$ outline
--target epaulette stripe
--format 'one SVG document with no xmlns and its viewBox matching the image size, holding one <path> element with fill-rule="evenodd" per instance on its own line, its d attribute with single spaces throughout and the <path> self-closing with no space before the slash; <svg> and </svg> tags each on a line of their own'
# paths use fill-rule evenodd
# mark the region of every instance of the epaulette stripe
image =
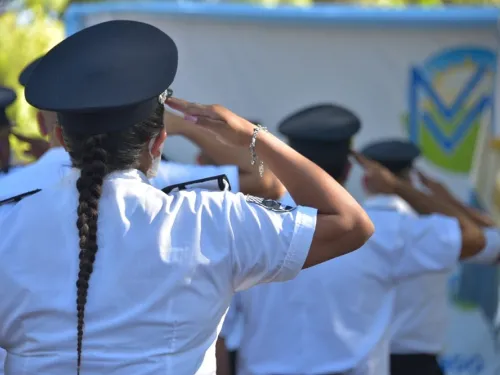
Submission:
<svg viewBox="0 0 500 375">
<path fill-rule="evenodd" d="M 231 186 L 229 181 L 226 175 L 222 174 L 223 175 L 219 175 L 191 181 L 186 182 L 168 186 L 162 189 L 163 193 L 169 194 L 173 189 L 185 190 L 189 185 L 198 184 L 211 181 L 218 181 L 218 186 L 221 191 L 231 190 Z"/>
<path fill-rule="evenodd" d="M 23 199 L 27 197 L 35 194 L 41 191 L 41 189 L 37 189 L 24 193 L 20 194 L 16 196 L 12 197 L 2 200 L 0 200 L 0 206 L 8 204 L 17 203 Z"/>
</svg>

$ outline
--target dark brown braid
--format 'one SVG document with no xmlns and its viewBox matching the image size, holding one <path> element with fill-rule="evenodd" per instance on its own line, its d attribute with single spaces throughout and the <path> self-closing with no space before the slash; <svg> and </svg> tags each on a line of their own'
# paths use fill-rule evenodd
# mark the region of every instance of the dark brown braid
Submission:
<svg viewBox="0 0 500 375">
<path fill-rule="evenodd" d="M 164 127 L 163 122 L 163 105 L 159 105 L 149 118 L 123 131 L 106 134 L 102 134 L 89 137 L 81 134 L 69 132 L 63 129 L 64 140 L 72 160 L 73 166 L 81 170 L 81 175 L 77 182 L 77 189 L 79 193 L 78 217 L 77 224 L 80 239 L 79 270 L 77 284 L 77 375 L 79 375 L 82 361 L 82 346 L 85 322 L 85 308 L 91 274 L 98 249 L 97 228 L 99 205 L 104 178 L 110 172 L 140 167 L 141 158 L 150 140 L 156 137 Z"/>
<path fill-rule="evenodd" d="M 98 208 L 102 190 L 103 180 L 107 172 L 107 154 L 106 150 L 102 148 L 103 140 L 107 135 L 97 135 L 87 139 L 83 146 L 81 175 L 76 184 L 79 194 L 79 198 L 77 227 L 79 232 L 80 241 L 79 268 L 78 279 L 76 283 L 77 289 L 77 316 L 78 320 L 77 327 L 77 351 L 78 355 L 77 364 L 77 374 L 80 373 L 82 346 L 84 327 L 84 318 L 90 278 L 93 271 L 93 266 L 98 249 L 97 234 Z"/>
</svg>

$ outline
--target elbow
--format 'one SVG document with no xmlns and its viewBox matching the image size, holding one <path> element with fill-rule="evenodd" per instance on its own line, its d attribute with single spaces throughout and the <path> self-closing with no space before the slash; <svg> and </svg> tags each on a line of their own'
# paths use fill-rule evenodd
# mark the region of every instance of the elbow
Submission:
<svg viewBox="0 0 500 375">
<path fill-rule="evenodd" d="M 495 264 L 500 257 L 500 232 L 496 229 L 492 228 L 488 228 L 484 230 L 478 230 L 475 227 L 475 231 L 471 229 L 467 231 L 463 228 L 462 233 L 462 245 L 460 257 L 461 260 L 466 260 L 471 263 L 486 264 Z"/>
<path fill-rule="evenodd" d="M 349 224 L 350 229 L 349 231 L 353 239 L 352 248 L 353 251 L 358 249 L 364 245 L 371 237 L 375 231 L 375 227 L 368 215 L 364 210 L 360 209 L 356 214 L 354 214 Z"/>
<path fill-rule="evenodd" d="M 272 180 L 267 184 L 265 193 L 265 197 L 267 197 L 270 199 L 277 200 L 281 200 L 284 195 L 285 195 L 287 191 L 283 184 L 276 178 L 276 179 Z"/>
<path fill-rule="evenodd" d="M 343 235 L 340 236 L 340 241 L 343 245 L 343 250 L 341 255 L 343 255 L 359 249 L 368 241 L 375 232 L 375 228 L 373 223 L 365 211 L 360 208 L 352 214 L 345 217 L 342 227 L 343 227 Z"/>
<path fill-rule="evenodd" d="M 370 238 L 374 234 L 375 230 L 374 224 L 364 210 L 360 208 L 349 214 L 347 214 L 337 222 L 339 225 L 339 231 L 330 231 L 327 236 L 329 237 L 327 241 L 331 242 L 332 246 L 338 254 L 335 254 L 335 256 L 345 255 L 362 247 Z"/>
<path fill-rule="evenodd" d="M 369 239 L 373 234 L 375 230 L 373 223 L 365 212 L 360 207 L 355 209 L 353 213 L 342 215 L 320 214 L 316 227 L 316 230 L 312 245 L 305 263 L 304 269 L 340 256 L 350 253 L 362 247 Z"/>
</svg>

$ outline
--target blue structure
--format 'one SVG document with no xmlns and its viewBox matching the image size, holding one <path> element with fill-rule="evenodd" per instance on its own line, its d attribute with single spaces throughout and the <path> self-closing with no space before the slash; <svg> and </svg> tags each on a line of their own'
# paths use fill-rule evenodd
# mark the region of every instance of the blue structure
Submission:
<svg viewBox="0 0 500 375">
<path fill-rule="evenodd" d="M 82 28 L 82 17 L 94 13 L 141 13 L 158 15 L 165 14 L 174 15 L 181 17 L 213 18 L 237 22 L 242 21 L 303 24 L 319 26 L 329 25 L 370 26 L 384 27 L 439 28 L 459 27 L 464 28 L 496 28 L 500 13 L 500 9 L 492 7 L 457 7 L 435 8 L 406 7 L 402 9 L 387 9 L 350 6 L 320 5 L 306 8 L 285 6 L 287 7 L 268 8 L 244 4 L 210 4 L 195 2 L 152 1 L 128 2 L 114 2 L 72 4 L 65 14 L 66 33 L 70 35 Z"/>
</svg>

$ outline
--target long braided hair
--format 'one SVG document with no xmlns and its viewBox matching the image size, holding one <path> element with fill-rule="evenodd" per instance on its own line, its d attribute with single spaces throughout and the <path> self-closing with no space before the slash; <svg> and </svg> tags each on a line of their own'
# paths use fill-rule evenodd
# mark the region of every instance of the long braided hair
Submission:
<svg viewBox="0 0 500 375">
<path fill-rule="evenodd" d="M 76 184 L 79 195 L 77 227 L 80 239 L 79 268 L 78 278 L 76 283 L 77 291 L 76 305 L 77 313 L 77 375 L 79 375 L 82 361 L 82 349 L 85 321 L 85 311 L 91 275 L 98 250 L 98 230 L 99 200 L 101 196 L 105 176 L 111 172 L 139 167 L 142 155 L 150 140 L 156 137 L 163 128 L 163 106 L 159 105 L 149 118 L 123 131 L 89 136 L 63 131 L 64 140 L 72 160 L 73 166 L 81 170 L 81 174 Z"/>
</svg>

